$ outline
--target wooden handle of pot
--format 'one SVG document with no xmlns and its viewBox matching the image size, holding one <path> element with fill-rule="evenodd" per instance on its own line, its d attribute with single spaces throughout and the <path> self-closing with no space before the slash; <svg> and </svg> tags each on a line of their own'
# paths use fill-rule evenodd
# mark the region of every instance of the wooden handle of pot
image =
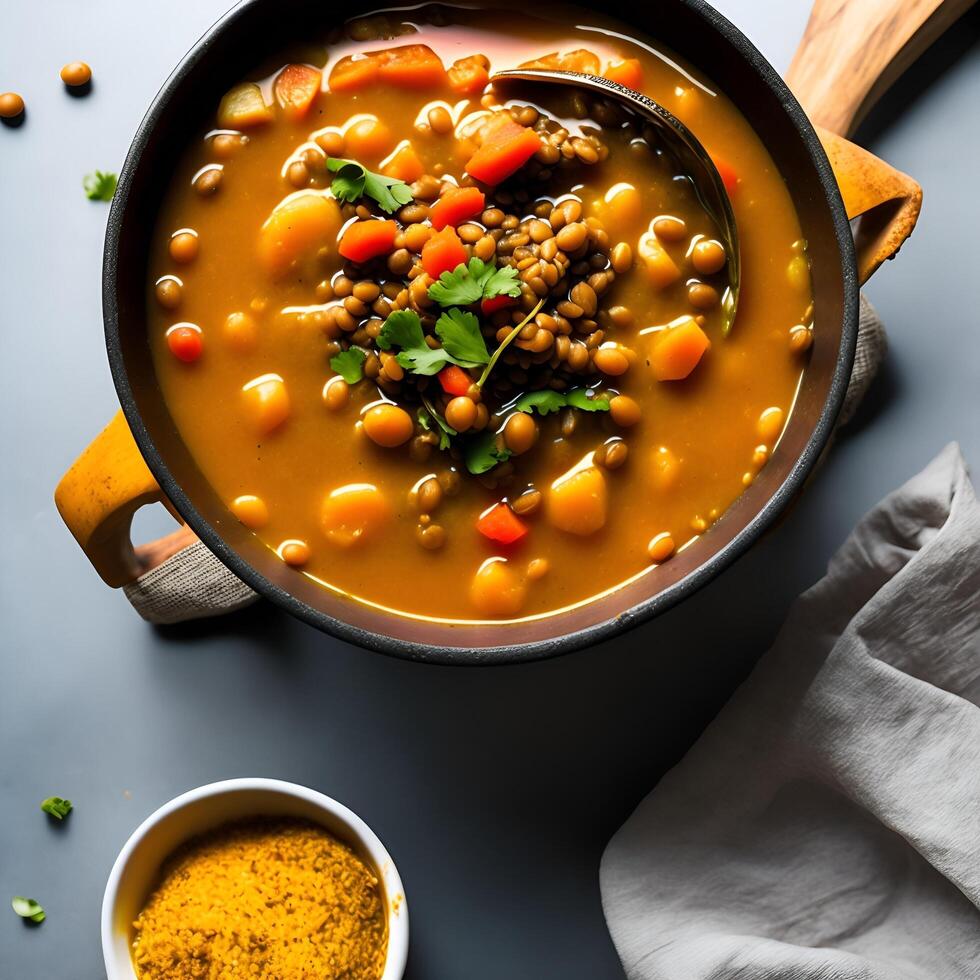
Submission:
<svg viewBox="0 0 980 980">
<path fill-rule="evenodd" d="M 55 502 L 62 518 L 99 574 L 108 585 L 117 588 L 127 584 L 195 540 L 196 536 L 185 526 L 165 537 L 144 546 L 136 547 L 131 540 L 131 524 L 134 513 L 145 504 L 160 502 L 177 516 L 146 465 L 121 410 L 81 455 L 61 480 L 55 492 Z"/>
<path fill-rule="evenodd" d="M 861 217 L 855 237 L 859 275 L 862 283 L 888 258 L 893 257 L 915 226 L 921 207 L 922 189 L 914 179 L 843 138 L 853 132 L 881 95 L 918 56 L 976 0 L 816 0 L 806 30 L 785 79 L 815 125 L 835 172 L 849 219 Z"/>
</svg>

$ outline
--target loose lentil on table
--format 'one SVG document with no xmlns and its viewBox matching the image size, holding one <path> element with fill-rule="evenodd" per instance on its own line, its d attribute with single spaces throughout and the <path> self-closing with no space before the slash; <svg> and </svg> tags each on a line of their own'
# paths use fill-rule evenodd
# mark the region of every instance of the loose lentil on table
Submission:
<svg viewBox="0 0 980 980">
<path fill-rule="evenodd" d="M 308 116 L 271 107 L 259 86 L 242 83 L 225 96 L 215 128 L 190 148 L 177 169 L 161 213 L 150 269 L 149 329 L 158 376 L 175 422 L 205 475 L 231 508 L 283 561 L 330 588 L 410 615 L 462 619 L 541 615 L 584 600 L 662 562 L 712 525 L 767 461 L 778 440 L 813 336 L 808 270 L 796 214 L 764 148 L 729 101 L 693 68 L 655 57 L 637 43 L 568 24 L 616 27 L 597 13 L 575 13 L 560 22 L 525 15 L 518 24 L 488 11 L 432 6 L 414 27 L 389 11 L 335 30 L 321 59 L 288 69 L 306 85 L 314 64 L 329 66 L 306 91 Z M 727 257 L 712 223 L 651 132 L 611 103 L 572 91 L 486 87 L 487 69 L 529 63 L 594 71 L 635 57 L 641 87 L 691 125 L 711 152 L 727 159 L 739 174 L 732 201 L 740 227 L 743 293 L 735 329 L 723 337 L 720 308 Z M 482 363 L 449 376 L 420 374 L 383 338 L 392 315 L 415 315 L 430 353 L 444 349 L 437 326 L 448 308 L 433 296 L 432 255 L 447 253 L 511 271 L 518 293 L 466 303 L 489 355 L 505 344 L 484 380 Z M 348 160 L 405 182 L 408 196 L 387 212 L 370 195 L 334 202 L 332 161 Z M 522 166 L 489 184 L 466 171 L 495 140 L 527 131 L 535 135 Z M 355 224 L 383 242 L 358 262 L 338 255 L 337 242 Z M 475 205 L 446 229 L 439 217 L 465 188 Z M 166 348 L 173 328 L 191 331 L 192 360 Z M 364 381 L 344 380 L 329 364 L 356 355 Z M 396 84 L 399 58 L 411 58 L 411 85 Z M 287 72 L 275 72 L 264 90 L 279 91 Z"/>
</svg>

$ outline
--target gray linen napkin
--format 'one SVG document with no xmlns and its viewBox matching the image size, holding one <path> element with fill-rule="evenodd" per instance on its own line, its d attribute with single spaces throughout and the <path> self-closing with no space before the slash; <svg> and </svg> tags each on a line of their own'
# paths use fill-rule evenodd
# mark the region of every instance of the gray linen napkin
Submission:
<svg viewBox="0 0 980 980">
<path fill-rule="evenodd" d="M 600 883 L 606 920 L 629 980 L 978 980 L 980 971 L 980 508 L 957 446 L 949 445 L 927 468 L 869 512 L 832 560 L 826 577 L 798 599 L 774 645 L 682 762 L 663 778 L 609 843 L 601 862 Z"/>
<path fill-rule="evenodd" d="M 124 588 L 124 593 L 138 613 L 146 620 L 155 624 L 169 624 L 233 612 L 254 602 L 258 596 L 210 553 L 204 544 L 199 541 L 180 551 Z M 843 425 L 850 419 L 875 376 L 887 350 L 886 333 L 876 311 L 862 294 L 857 350 L 854 368 L 838 423 Z"/>
</svg>

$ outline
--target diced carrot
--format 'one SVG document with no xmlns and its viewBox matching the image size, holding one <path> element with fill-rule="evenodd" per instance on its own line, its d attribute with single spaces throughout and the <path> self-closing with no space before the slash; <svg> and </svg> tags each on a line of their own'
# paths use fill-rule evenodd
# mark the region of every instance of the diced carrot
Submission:
<svg viewBox="0 0 980 980">
<path fill-rule="evenodd" d="M 395 150 L 381 165 L 381 172 L 387 176 L 392 177 L 407 183 L 411 183 L 419 179 L 425 172 L 425 167 L 409 140 L 404 140 Z"/>
<path fill-rule="evenodd" d="M 293 120 L 298 120 L 305 117 L 321 88 L 322 72 L 305 64 L 290 64 L 285 67 L 276 78 L 274 85 L 274 92 L 276 99 L 287 117 Z"/>
<path fill-rule="evenodd" d="M 332 92 L 351 92 L 358 91 L 378 81 L 380 67 L 378 59 L 372 55 L 357 55 L 343 58 L 332 68 L 329 78 L 329 87 Z"/>
<path fill-rule="evenodd" d="M 448 225 L 440 232 L 430 238 L 423 246 L 421 254 L 421 260 L 424 271 L 433 279 L 438 279 L 443 272 L 452 271 L 458 266 L 467 261 L 467 253 L 455 229 Z"/>
<path fill-rule="evenodd" d="M 362 220 L 349 225 L 343 234 L 338 251 L 342 256 L 355 262 L 362 263 L 378 256 L 390 253 L 394 248 L 394 242 L 398 232 L 398 224 L 393 220 Z"/>
<path fill-rule="evenodd" d="M 499 310 L 509 308 L 517 305 L 519 299 L 505 295 L 499 295 L 481 301 L 481 310 L 484 315 L 490 315 Z"/>
<path fill-rule="evenodd" d="M 379 63 L 379 79 L 398 87 L 417 89 L 424 89 L 438 87 L 446 82 L 446 71 L 441 60 L 432 49 L 425 45 L 414 44 L 375 53 Z"/>
<path fill-rule="evenodd" d="M 598 57 L 592 52 L 585 49 L 577 49 L 571 52 L 563 53 L 555 52 L 537 59 L 524 63 L 519 67 L 553 70 L 565 70 L 597 75 L 600 70 L 600 62 Z"/>
<path fill-rule="evenodd" d="M 490 185 L 498 184 L 515 172 L 535 154 L 541 146 L 540 138 L 534 130 L 517 124 L 507 112 L 497 112 L 483 128 L 483 143 L 466 164 L 466 169 L 473 177 Z"/>
<path fill-rule="evenodd" d="M 649 361 L 652 373 L 657 380 L 663 381 L 681 380 L 689 376 L 711 345 L 708 337 L 693 318 L 689 317 L 663 331 L 653 345 Z"/>
<path fill-rule="evenodd" d="M 738 174 L 728 161 L 722 157 L 716 155 L 712 155 L 712 160 L 722 179 L 724 185 L 729 197 L 732 197 L 736 189 L 739 179 Z"/>
<path fill-rule="evenodd" d="M 440 384 L 446 393 L 455 396 L 462 396 L 467 394 L 472 383 L 470 376 L 461 368 L 455 365 L 449 365 L 440 371 L 438 375 Z"/>
<path fill-rule="evenodd" d="M 471 95 L 481 93 L 489 81 L 489 72 L 483 57 L 479 55 L 474 55 L 457 60 L 448 70 L 449 85 L 458 93 Z"/>
<path fill-rule="evenodd" d="M 470 186 L 464 186 L 449 191 L 441 197 L 430 210 L 430 221 L 434 228 L 440 230 L 449 225 L 455 227 L 482 212 L 485 205 L 485 194 L 477 188 Z"/>
<path fill-rule="evenodd" d="M 528 528 L 513 512 L 506 504 L 499 502 L 481 515 L 476 524 L 477 530 L 490 540 L 503 544 L 512 544 L 522 539 L 528 532 Z"/>
<path fill-rule="evenodd" d="M 637 58 L 628 58 L 616 63 L 609 62 L 603 77 L 637 91 L 641 91 L 643 83 L 643 75 L 642 66 Z"/>
</svg>

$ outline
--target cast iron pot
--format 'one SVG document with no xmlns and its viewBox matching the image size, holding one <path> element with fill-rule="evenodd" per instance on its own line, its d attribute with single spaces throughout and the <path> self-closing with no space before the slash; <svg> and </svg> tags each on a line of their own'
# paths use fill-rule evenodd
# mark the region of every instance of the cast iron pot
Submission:
<svg viewBox="0 0 980 980">
<path fill-rule="evenodd" d="M 762 56 L 734 26 L 701 0 L 673 0 L 624 8 L 621 17 L 699 66 L 733 99 L 769 149 L 788 186 L 799 215 L 812 264 L 815 344 L 787 429 L 759 478 L 699 541 L 656 570 L 592 602 L 558 614 L 510 623 L 445 623 L 394 615 L 335 595 L 288 568 L 233 517 L 202 476 L 182 442 L 157 386 L 146 336 L 146 299 L 149 240 L 167 180 L 187 139 L 228 88 L 280 47 L 295 41 L 299 24 L 308 37 L 335 24 L 329 5 L 300 0 L 246 0 L 231 10 L 197 43 L 166 82 L 141 123 L 123 167 L 109 217 L 105 248 L 103 295 L 106 347 L 122 411 L 64 478 L 55 496 L 62 515 L 107 584 L 120 587 L 197 535 L 232 572 L 259 593 L 307 623 L 350 642 L 398 657 L 450 664 L 497 664 L 555 656 L 615 636 L 667 609 L 709 581 L 752 545 L 790 503 L 829 440 L 850 377 L 857 336 L 859 281 L 892 253 L 911 229 L 918 209 L 918 185 L 844 140 L 822 134 L 836 168 L 796 99 Z M 128 531 L 137 507 L 161 499 L 186 526 L 168 541 L 134 550 Z M 856 255 L 849 219 L 884 200 L 898 201 L 883 217 L 869 223 Z M 372 3 L 347 5 L 349 17 L 370 11 Z M 854 205 L 846 209 L 837 181 Z"/>
</svg>

